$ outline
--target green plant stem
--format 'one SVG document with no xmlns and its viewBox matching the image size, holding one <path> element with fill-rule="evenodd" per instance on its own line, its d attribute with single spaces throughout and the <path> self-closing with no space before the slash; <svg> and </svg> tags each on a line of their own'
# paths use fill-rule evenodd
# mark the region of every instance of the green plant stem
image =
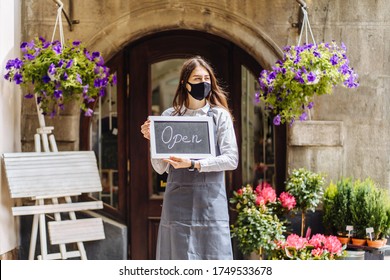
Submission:
<svg viewBox="0 0 390 280">
<path fill-rule="evenodd" d="M 304 235 L 305 223 L 305 213 L 302 209 L 301 216 L 301 237 L 305 236 Z"/>
</svg>

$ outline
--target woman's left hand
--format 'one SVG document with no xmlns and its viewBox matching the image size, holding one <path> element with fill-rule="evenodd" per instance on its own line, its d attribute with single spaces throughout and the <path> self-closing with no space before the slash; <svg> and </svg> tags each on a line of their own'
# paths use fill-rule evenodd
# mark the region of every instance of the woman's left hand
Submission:
<svg viewBox="0 0 390 280">
<path fill-rule="evenodd" d="M 169 159 L 164 159 L 162 160 L 172 165 L 175 169 L 184 168 L 189 168 L 191 165 L 191 161 L 188 159 L 171 156 Z"/>
</svg>

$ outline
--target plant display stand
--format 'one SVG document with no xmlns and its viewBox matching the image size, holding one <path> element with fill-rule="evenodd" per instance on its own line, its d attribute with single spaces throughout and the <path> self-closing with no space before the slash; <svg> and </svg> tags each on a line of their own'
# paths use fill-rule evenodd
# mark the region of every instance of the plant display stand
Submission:
<svg viewBox="0 0 390 280">
<path fill-rule="evenodd" d="M 348 250 L 360 251 L 364 251 L 365 255 L 364 259 L 367 260 L 384 260 L 385 256 L 390 254 L 390 245 L 386 245 L 382 247 L 378 248 L 371 247 L 367 246 L 361 246 L 350 244 L 348 244 L 347 247 Z"/>
</svg>

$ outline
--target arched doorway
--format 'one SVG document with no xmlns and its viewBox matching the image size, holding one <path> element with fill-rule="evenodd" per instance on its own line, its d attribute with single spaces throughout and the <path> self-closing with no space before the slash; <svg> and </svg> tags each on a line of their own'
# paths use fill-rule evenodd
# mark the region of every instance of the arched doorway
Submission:
<svg viewBox="0 0 390 280">
<path fill-rule="evenodd" d="M 194 55 L 200 55 L 211 62 L 219 79 L 230 93 L 229 101 L 235 121 L 235 127 L 238 144 L 241 149 L 239 166 L 236 171 L 226 173 L 227 191 L 229 195 L 243 184 L 254 182 L 252 178 L 256 157 L 249 154 L 254 152 L 256 144 L 250 143 L 255 135 L 252 131 L 256 125 L 253 120 L 262 117 L 261 131 L 256 136 L 264 139 L 271 138 L 271 150 L 268 164 L 270 173 L 269 178 L 277 188 L 281 187 L 285 179 L 286 145 L 285 127 L 280 127 L 275 130 L 272 124 L 267 121 L 267 116 L 263 114 L 261 108 L 256 111 L 252 101 L 258 75 L 262 68 L 254 59 L 234 44 L 222 38 L 202 32 L 181 30 L 157 33 L 132 42 L 107 63 L 118 76 L 118 84 L 115 98 L 104 99 L 98 106 L 101 110 L 95 121 L 102 137 L 98 138 L 95 143 L 100 144 L 105 138 L 117 142 L 115 162 L 109 166 L 105 166 L 103 174 L 108 181 L 112 179 L 112 174 L 116 174 L 115 192 L 111 191 L 110 202 L 107 202 L 106 211 L 128 225 L 129 241 L 129 259 L 154 259 L 156 240 L 164 188 L 164 177 L 159 177 L 153 172 L 150 162 L 149 143 L 140 134 L 140 127 L 149 115 L 161 113 L 172 101 L 171 95 L 176 88 L 178 75 L 175 71 L 179 69 L 183 60 Z M 82 149 L 92 149 L 91 138 L 93 121 L 84 120 L 82 126 Z M 97 150 L 104 158 L 104 146 Z M 101 161 L 102 166 L 107 163 L 108 157 Z M 265 172 L 261 175 L 264 180 L 269 175 Z M 261 148 L 264 159 L 266 150 Z M 108 132 L 109 138 L 103 132 Z"/>
</svg>

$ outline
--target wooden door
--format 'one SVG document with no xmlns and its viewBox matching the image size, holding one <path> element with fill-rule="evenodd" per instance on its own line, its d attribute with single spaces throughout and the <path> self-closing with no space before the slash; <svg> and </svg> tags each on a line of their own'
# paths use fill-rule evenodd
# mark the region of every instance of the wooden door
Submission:
<svg viewBox="0 0 390 280">
<path fill-rule="evenodd" d="M 130 120 L 128 124 L 129 134 L 130 182 L 130 216 L 129 214 L 131 259 L 154 259 L 157 234 L 163 196 L 154 195 L 152 188 L 152 173 L 149 154 L 149 144 L 140 132 L 140 127 L 151 113 L 152 96 L 151 81 L 151 67 L 153 63 L 174 58 L 186 58 L 196 55 L 200 55 L 209 60 L 216 70 L 216 75 L 229 87 L 230 83 L 229 60 L 231 45 L 225 41 L 203 33 L 193 32 L 170 32 L 160 34 L 133 44 L 128 48 L 129 56 L 129 69 L 130 83 L 129 104 Z M 232 174 L 228 185 L 232 185 Z"/>
<path fill-rule="evenodd" d="M 119 184 L 119 205 L 117 210 L 106 206 L 105 211 L 128 226 L 128 250 L 130 259 L 154 259 L 158 228 L 162 206 L 163 196 L 156 193 L 154 185 L 154 175 L 150 160 L 149 143 L 141 134 L 140 127 L 152 112 L 153 97 L 152 82 L 152 67 L 158 63 L 175 59 L 184 59 L 197 55 L 201 55 L 213 65 L 216 75 L 229 94 L 229 105 L 232 110 L 238 146 L 241 147 L 241 105 L 242 87 L 241 83 L 242 65 L 250 70 L 255 77 L 259 75 L 261 67 L 252 57 L 227 40 L 202 32 L 184 30 L 158 33 L 152 36 L 145 37 L 127 46 L 110 61 L 110 67 L 116 70 L 119 76 L 118 83 L 118 162 Z M 282 190 L 285 177 L 285 127 L 278 128 L 275 132 L 275 148 L 278 152 L 275 161 L 277 179 L 276 187 Z M 228 197 L 232 195 L 232 190 L 241 187 L 242 177 L 241 154 L 240 163 L 235 171 L 226 172 L 226 185 Z M 86 142 L 89 137 L 85 132 L 80 143 Z M 87 132 L 88 120 L 84 120 L 83 130 Z M 91 147 L 81 145 L 82 149 L 90 149 Z"/>
</svg>

